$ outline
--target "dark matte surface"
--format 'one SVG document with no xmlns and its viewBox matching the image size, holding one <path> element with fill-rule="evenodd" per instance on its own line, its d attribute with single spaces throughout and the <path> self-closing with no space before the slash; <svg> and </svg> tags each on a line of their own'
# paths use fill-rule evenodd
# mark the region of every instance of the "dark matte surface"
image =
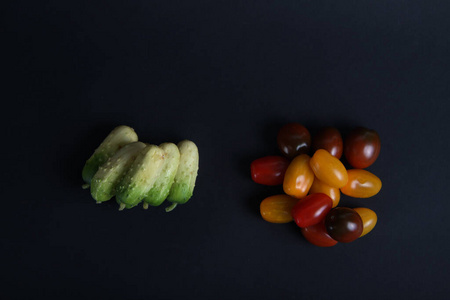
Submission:
<svg viewBox="0 0 450 300">
<path fill-rule="evenodd" d="M 447 299 L 450 292 L 448 250 L 450 201 L 448 175 L 450 13 L 449 1 L 278 1 L 12 1 L 1 9 L 2 67 L 8 78 L 2 82 L 3 98 L 11 107 L 3 110 L 3 164 L 1 224 L 1 299 L 305 299 Z M 383 189 L 374 199 L 358 200 L 343 197 L 341 205 L 368 207 L 376 211 L 380 220 L 373 232 L 358 241 L 325 249 L 308 244 L 294 224 L 277 225 L 264 222 L 259 214 L 259 201 L 281 189 L 259 186 L 250 180 L 249 165 L 254 158 L 278 153 L 275 141 L 278 128 L 291 121 L 302 123 L 313 131 L 322 126 L 336 126 L 344 132 L 357 124 L 378 130 L 382 141 L 381 157 L 369 169 L 383 180 Z M 194 197 L 186 204 L 167 214 L 162 206 L 144 211 L 140 207 L 119 213 L 116 202 L 96 205 L 86 190 L 81 190 L 82 165 L 110 130 L 121 123 L 134 127 L 142 141 L 154 143 L 192 139 L 200 149 L 200 170 Z"/>
</svg>

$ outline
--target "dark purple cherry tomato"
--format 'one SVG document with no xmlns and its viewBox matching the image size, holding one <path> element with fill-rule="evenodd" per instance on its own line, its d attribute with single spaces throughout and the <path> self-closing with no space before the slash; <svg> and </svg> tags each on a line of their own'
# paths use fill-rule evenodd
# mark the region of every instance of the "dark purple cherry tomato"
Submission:
<svg viewBox="0 0 450 300">
<path fill-rule="evenodd" d="M 292 210 L 292 216 L 297 225 L 302 228 L 311 226 L 316 224 L 323 220 L 332 207 L 332 199 L 328 195 L 321 193 L 314 193 L 316 194 L 311 194 L 303 198 L 296 204 Z"/>
<path fill-rule="evenodd" d="M 339 242 L 346 243 L 351 242 L 355 240 L 361 236 L 363 229 L 363 223 L 361 218 L 359 214 L 354 210 L 350 208 L 344 207 L 336 207 L 329 211 L 325 219 L 325 226 L 328 233 L 333 239 Z"/>
<path fill-rule="evenodd" d="M 251 164 L 251 176 L 254 182 L 265 185 L 279 185 L 283 184 L 284 177 L 286 170 L 291 162 L 287 158 L 280 156 L 267 156 L 254 160 Z"/>
<path fill-rule="evenodd" d="M 283 126 L 278 133 L 277 140 L 278 146 L 283 155 L 290 159 L 301 154 L 308 154 L 311 144 L 311 137 L 309 132 L 306 127 L 300 124 L 296 123 L 290 123 Z"/>
<path fill-rule="evenodd" d="M 331 127 L 327 127 L 322 129 L 313 137 L 312 142 L 312 147 L 314 152 L 319 149 L 323 149 L 327 150 L 330 154 L 339 159 L 341 158 L 343 151 L 343 141 L 342 137 L 340 133 L 336 128 Z"/>
<path fill-rule="evenodd" d="M 376 131 L 361 127 L 357 127 L 346 137 L 344 145 L 344 151 L 345 157 L 351 166 L 358 169 L 363 169 L 368 167 L 374 163 L 378 157 L 380 152 L 380 140 L 379 136 Z"/>
<path fill-rule="evenodd" d="M 320 247 L 329 247 L 333 246 L 337 244 L 337 241 L 331 238 L 327 231 L 325 226 L 324 219 L 318 223 L 314 225 L 307 227 L 301 229 L 302 233 L 306 240 L 308 240 L 310 243 Z"/>
</svg>

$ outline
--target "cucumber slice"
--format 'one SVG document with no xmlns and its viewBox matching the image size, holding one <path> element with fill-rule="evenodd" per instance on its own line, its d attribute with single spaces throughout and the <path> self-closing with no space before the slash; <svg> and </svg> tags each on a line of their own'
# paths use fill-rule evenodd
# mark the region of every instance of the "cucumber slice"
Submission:
<svg viewBox="0 0 450 300">
<path fill-rule="evenodd" d="M 127 144 L 138 141 L 138 137 L 133 128 L 123 125 L 121 125 L 113 129 L 111 132 L 94 152 L 92 156 L 87 160 L 84 167 L 82 171 L 82 178 L 86 183 L 82 188 L 87 188 L 98 169 L 103 164 L 121 148 Z"/>
<path fill-rule="evenodd" d="M 141 150 L 147 146 L 141 142 L 134 142 L 124 146 L 108 159 L 105 164 L 101 165 L 91 180 L 91 196 L 99 203 L 110 200 L 115 194 L 116 187 L 135 159 Z"/>
<path fill-rule="evenodd" d="M 172 143 L 164 143 L 158 146 L 164 151 L 165 160 L 162 168 L 161 173 L 150 190 L 145 197 L 143 206 L 146 210 L 149 205 L 154 206 L 159 206 L 167 197 L 174 180 L 179 165 L 180 157 L 180 153 L 177 146 Z"/>
<path fill-rule="evenodd" d="M 199 162 L 199 155 L 197 146 L 192 141 L 184 140 L 177 144 L 180 152 L 180 163 L 167 199 L 174 204 L 166 208 L 166 211 L 171 211 L 179 204 L 184 204 L 192 197 L 198 172 Z"/>
<path fill-rule="evenodd" d="M 156 145 L 148 145 L 141 150 L 118 185 L 116 192 L 116 199 L 120 206 L 119 210 L 123 210 L 125 208 L 132 208 L 141 202 L 151 188 L 158 177 L 160 175 L 164 160 L 164 151 Z"/>
</svg>

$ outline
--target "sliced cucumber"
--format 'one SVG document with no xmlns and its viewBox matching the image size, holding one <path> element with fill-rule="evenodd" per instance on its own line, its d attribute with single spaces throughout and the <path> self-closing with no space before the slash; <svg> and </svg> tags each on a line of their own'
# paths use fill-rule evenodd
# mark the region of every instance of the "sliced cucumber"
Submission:
<svg viewBox="0 0 450 300">
<path fill-rule="evenodd" d="M 124 146 L 120 149 L 102 165 L 98 169 L 91 181 L 91 196 L 99 203 L 110 200 L 115 195 L 116 187 L 135 159 L 140 151 L 147 146 L 141 142 L 134 142 Z"/>
<path fill-rule="evenodd" d="M 112 130 L 111 132 L 94 152 L 92 156 L 87 160 L 84 167 L 82 171 L 82 177 L 86 184 L 82 187 L 87 188 L 98 169 L 103 164 L 121 148 L 127 144 L 138 141 L 138 137 L 133 128 L 123 125 L 121 125 Z"/>
<path fill-rule="evenodd" d="M 165 160 L 162 168 L 161 173 L 150 190 L 145 197 L 143 206 L 146 210 L 149 205 L 154 206 L 159 206 L 167 197 L 174 180 L 179 165 L 180 157 L 180 153 L 177 146 L 172 143 L 164 143 L 158 146 L 164 151 Z"/>
<path fill-rule="evenodd" d="M 141 202 L 153 185 L 160 174 L 165 159 L 164 156 L 164 151 L 156 145 L 148 145 L 141 150 L 118 185 L 116 191 L 116 199 L 120 206 L 120 210 L 127 208 L 132 208 Z"/>
<path fill-rule="evenodd" d="M 192 197 L 199 166 L 199 155 L 197 146 L 192 141 L 184 140 L 177 144 L 180 154 L 180 161 L 176 175 L 168 196 L 166 199 L 174 204 L 166 208 L 166 211 L 171 211 L 179 204 L 184 204 Z"/>
</svg>

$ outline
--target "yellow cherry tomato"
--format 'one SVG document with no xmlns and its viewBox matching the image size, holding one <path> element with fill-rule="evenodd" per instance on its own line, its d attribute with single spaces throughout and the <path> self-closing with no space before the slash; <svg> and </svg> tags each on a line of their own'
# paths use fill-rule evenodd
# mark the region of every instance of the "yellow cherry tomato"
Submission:
<svg viewBox="0 0 450 300">
<path fill-rule="evenodd" d="M 316 177 L 314 180 L 312 185 L 309 191 L 309 194 L 318 193 L 323 193 L 329 196 L 332 200 L 332 208 L 336 207 L 338 204 L 340 200 L 340 190 L 337 188 L 332 187 L 325 183 L 321 181 Z"/>
<path fill-rule="evenodd" d="M 323 182 L 333 187 L 338 188 L 345 186 L 348 180 L 347 170 L 340 160 L 333 156 L 327 151 L 323 149 L 318 149 L 310 160 L 310 165 L 316 177 Z"/>
<path fill-rule="evenodd" d="M 314 178 L 314 174 L 310 167 L 310 157 L 305 154 L 301 154 L 293 159 L 289 165 L 286 171 L 283 184 L 283 189 L 285 193 L 296 198 L 302 198 L 306 196 L 313 182 Z"/>
<path fill-rule="evenodd" d="M 261 202 L 260 207 L 260 212 L 263 219 L 269 222 L 274 223 L 287 223 L 293 221 L 293 216 L 292 218 L 291 212 L 293 208 L 299 200 L 290 196 L 283 194 L 268 197 Z"/>
<path fill-rule="evenodd" d="M 377 176 L 370 172 L 366 170 L 360 169 L 351 169 L 347 171 L 348 175 L 348 181 L 346 185 L 341 188 L 341 192 L 346 195 L 351 197 L 360 198 L 368 198 L 373 196 L 377 194 L 380 190 L 382 186 L 381 180 Z"/>
<path fill-rule="evenodd" d="M 376 213 L 372 210 L 367 208 L 360 207 L 358 208 L 354 208 L 354 209 L 360 216 L 363 222 L 363 231 L 360 237 L 364 236 L 365 235 L 371 231 L 375 226 L 377 222 L 377 217 Z"/>
</svg>

